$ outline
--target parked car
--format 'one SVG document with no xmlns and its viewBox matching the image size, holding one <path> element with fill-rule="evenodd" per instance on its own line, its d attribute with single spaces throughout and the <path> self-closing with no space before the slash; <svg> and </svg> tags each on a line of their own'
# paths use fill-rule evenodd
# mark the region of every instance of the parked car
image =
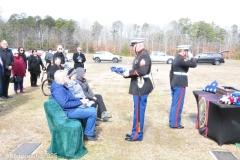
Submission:
<svg viewBox="0 0 240 160">
<path fill-rule="evenodd" d="M 117 62 L 122 61 L 122 57 L 117 55 L 112 54 L 111 52 L 105 51 L 100 51 L 96 52 L 93 56 L 93 60 L 96 62 L 107 61 L 111 61 L 115 63 L 119 63 Z"/>
<path fill-rule="evenodd" d="M 224 63 L 225 62 L 222 53 L 207 52 L 205 53 L 201 53 L 195 56 L 197 63 L 210 63 L 214 65 L 220 65 L 220 63 Z"/>
<path fill-rule="evenodd" d="M 153 63 L 154 62 L 164 62 L 168 64 L 171 64 L 173 61 L 175 57 L 173 56 L 167 55 L 166 53 L 158 51 L 152 51 L 150 55 L 150 57 Z"/>
</svg>

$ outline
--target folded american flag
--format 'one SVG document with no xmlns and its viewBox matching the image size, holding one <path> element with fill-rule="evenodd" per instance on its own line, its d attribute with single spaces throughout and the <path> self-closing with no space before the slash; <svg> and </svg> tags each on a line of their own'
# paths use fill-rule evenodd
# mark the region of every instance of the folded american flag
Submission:
<svg viewBox="0 0 240 160">
<path fill-rule="evenodd" d="M 125 71 L 127 70 L 121 67 L 116 67 L 114 66 L 110 68 L 112 72 L 114 72 L 120 74 L 121 74 Z"/>
</svg>

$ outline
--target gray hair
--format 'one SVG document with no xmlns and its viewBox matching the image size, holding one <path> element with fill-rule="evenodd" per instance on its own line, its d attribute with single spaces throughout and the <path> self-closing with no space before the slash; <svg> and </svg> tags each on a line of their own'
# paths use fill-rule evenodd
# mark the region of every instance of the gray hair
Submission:
<svg viewBox="0 0 240 160">
<path fill-rule="evenodd" d="M 55 82 L 63 85 L 65 84 L 64 78 L 67 76 L 67 71 L 63 70 L 57 70 L 54 75 L 54 78 Z"/>
</svg>

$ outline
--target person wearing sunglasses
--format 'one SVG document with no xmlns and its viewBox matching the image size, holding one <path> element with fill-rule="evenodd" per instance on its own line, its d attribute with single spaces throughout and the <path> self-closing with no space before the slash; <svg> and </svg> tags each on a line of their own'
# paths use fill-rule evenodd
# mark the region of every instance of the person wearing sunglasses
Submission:
<svg viewBox="0 0 240 160">
<path fill-rule="evenodd" d="M 85 56 L 82 52 L 82 48 L 81 47 L 77 47 L 77 52 L 73 54 L 74 68 L 75 69 L 79 67 L 84 68 L 84 63 L 86 60 Z"/>
<path fill-rule="evenodd" d="M 5 100 L 9 98 L 13 98 L 12 97 L 8 95 L 8 91 L 10 79 L 12 67 L 14 62 L 12 51 L 9 49 L 8 48 L 8 44 L 6 40 L 2 40 L 0 44 L 1 48 L 0 46 L 0 64 L 3 65 L 4 70 L 2 80 L 2 92 L 1 97 L 4 101 Z M 0 72 L 2 73 L 1 70 Z"/>
<path fill-rule="evenodd" d="M 53 59 L 54 61 L 57 56 L 58 57 L 61 59 L 61 64 L 64 68 L 65 64 L 65 59 L 64 50 L 62 46 L 60 45 L 58 45 L 57 47 L 57 51 L 55 54 L 54 52 Z M 55 63 L 53 60 L 54 65 Z"/>
<path fill-rule="evenodd" d="M 19 53 L 14 53 L 14 64 L 12 70 L 12 74 L 13 78 L 15 76 L 21 77 L 16 79 L 15 78 L 14 85 L 14 90 L 15 94 L 19 94 L 18 93 L 17 91 L 19 86 L 20 90 L 20 93 L 24 93 L 23 90 L 23 77 L 27 76 L 26 75 L 26 65 L 22 56 L 21 57 Z M 23 49 L 20 49 L 20 52 L 23 52 Z"/>
<path fill-rule="evenodd" d="M 26 69 L 27 71 L 27 57 L 25 53 L 25 49 L 24 51 L 23 47 L 19 47 L 18 50 L 18 55 L 22 57 L 24 61 Z M 23 80 L 22 84 L 24 82 Z M 24 91 L 24 86 L 23 89 Z M 24 80 L 24 77 L 23 78 Z"/>
</svg>

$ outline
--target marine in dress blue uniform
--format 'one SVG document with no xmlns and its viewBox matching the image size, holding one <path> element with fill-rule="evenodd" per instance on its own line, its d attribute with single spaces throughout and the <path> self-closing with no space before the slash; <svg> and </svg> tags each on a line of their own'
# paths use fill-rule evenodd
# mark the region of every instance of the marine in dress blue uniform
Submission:
<svg viewBox="0 0 240 160">
<path fill-rule="evenodd" d="M 134 111 L 133 120 L 132 133 L 130 134 L 126 134 L 126 136 L 125 140 L 128 141 L 140 141 L 144 138 L 143 137 L 144 119 L 146 106 L 147 104 L 147 100 L 149 93 L 153 90 L 153 86 L 151 78 L 151 61 L 150 57 L 148 53 L 144 48 L 143 39 L 136 39 L 132 40 L 130 45 L 136 54 L 136 56 L 133 62 L 132 70 L 128 70 L 123 73 L 124 78 L 131 78 L 129 93 L 133 95 Z"/>
<path fill-rule="evenodd" d="M 181 124 L 181 115 L 185 98 L 186 88 L 188 85 L 188 80 L 187 73 L 190 67 L 191 68 L 195 68 L 197 65 L 195 58 L 186 58 L 188 54 L 189 46 L 190 45 L 180 45 L 182 46 L 178 46 L 178 54 L 174 60 L 171 67 L 170 74 L 170 81 L 171 91 L 172 101 L 170 111 L 169 120 L 169 124 L 170 128 L 175 128 L 180 129 L 184 128 Z"/>
</svg>

